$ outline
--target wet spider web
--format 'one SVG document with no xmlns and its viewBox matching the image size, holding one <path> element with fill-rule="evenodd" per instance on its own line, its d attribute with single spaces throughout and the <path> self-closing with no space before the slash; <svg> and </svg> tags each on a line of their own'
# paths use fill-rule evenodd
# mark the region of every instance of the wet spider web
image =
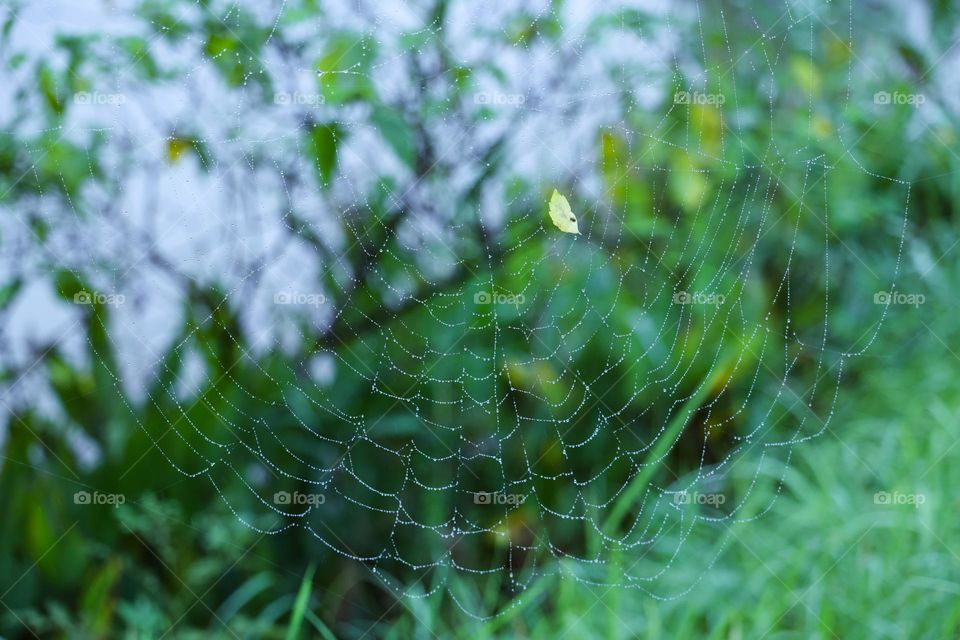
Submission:
<svg viewBox="0 0 960 640">
<path fill-rule="evenodd" d="M 324 20 L 300 18 L 298 4 L 262 9 L 231 2 L 216 10 L 190 5 L 183 22 L 216 16 L 230 33 L 258 22 L 261 45 L 217 48 L 187 36 L 175 53 L 158 26 L 149 46 L 170 52 L 178 72 L 160 101 L 135 82 L 88 95 L 124 96 L 124 100 L 88 100 L 90 118 L 111 142 L 104 173 L 118 178 L 69 205 L 102 212 L 102 220 L 77 222 L 73 231 L 99 240 L 62 254 L 75 272 L 89 272 L 99 253 L 120 257 L 123 274 L 142 267 L 141 237 L 153 252 L 150 273 L 169 282 L 152 293 L 177 300 L 179 284 L 217 282 L 200 313 L 164 325 L 185 327 L 163 349 L 147 349 L 145 365 L 116 374 L 115 385 L 128 390 L 128 408 L 162 456 L 194 482 L 209 481 L 238 520 L 268 536 L 304 529 L 327 552 L 364 563 L 397 593 L 418 598 L 445 591 L 470 616 L 495 614 L 468 585 L 490 583 L 514 595 L 552 576 L 593 585 L 637 588 L 657 598 L 678 598 L 697 584 L 676 585 L 667 576 L 690 536 L 762 517 L 772 506 L 795 447 L 830 430 L 845 363 L 874 343 L 879 322 L 850 346 L 837 347 L 831 335 L 831 192 L 838 166 L 850 166 L 899 190 L 906 222 L 908 184 L 870 173 L 847 141 L 841 154 L 824 151 L 817 134 L 849 140 L 842 123 L 824 134 L 824 116 L 815 109 L 813 73 L 825 39 L 854 52 L 854 9 L 800 2 L 749 11 L 690 4 L 561 9 L 549 2 L 483 8 L 456 3 L 440 18 L 418 5 L 326 7 Z M 571 198 L 582 235 L 564 234 L 547 222 L 546 201 L 554 186 Z M 116 350 L 139 348 L 115 323 L 137 321 L 128 303 L 103 327 Z M 777 121 L 792 100 L 810 104 L 803 133 Z M 234 88 L 210 79 L 219 64 L 238 73 Z M 150 431 L 141 406 L 162 417 L 163 431 Z M 265 77 L 271 78 L 272 101 L 256 102 Z M 703 575 L 724 549 L 722 544 L 701 562 Z M 718 20 L 721 45 L 704 35 Z M 850 76 L 836 118 L 851 101 Z M 166 158 L 145 154 L 160 139 Z M 153 194 L 145 177 L 158 175 L 161 188 Z"/>
</svg>

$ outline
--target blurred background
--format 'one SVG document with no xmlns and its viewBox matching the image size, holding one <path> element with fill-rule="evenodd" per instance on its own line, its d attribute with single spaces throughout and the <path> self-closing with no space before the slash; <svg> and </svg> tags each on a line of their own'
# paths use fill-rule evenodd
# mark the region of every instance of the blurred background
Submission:
<svg viewBox="0 0 960 640">
<path fill-rule="evenodd" d="M 7 638 L 675 638 L 954 638 L 960 636 L 958 481 L 960 331 L 956 313 L 960 11 L 948 0 L 585 2 L 139 0 L 77 3 L 0 1 L 0 119 L 0 527 L 0 636 Z M 550 222 L 547 205 L 555 188 L 570 201 L 581 234 L 564 233 Z"/>
</svg>

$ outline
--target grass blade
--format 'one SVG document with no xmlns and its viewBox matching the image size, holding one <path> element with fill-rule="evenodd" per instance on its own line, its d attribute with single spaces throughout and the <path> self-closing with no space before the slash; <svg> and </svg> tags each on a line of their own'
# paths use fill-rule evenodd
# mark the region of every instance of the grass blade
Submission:
<svg viewBox="0 0 960 640">
<path fill-rule="evenodd" d="M 307 611 L 312 585 L 312 578 L 314 573 L 315 567 L 310 565 L 305 574 L 299 590 L 293 607 L 290 625 L 286 635 L 286 640 L 296 640 L 299 636 L 300 630 Z"/>
</svg>

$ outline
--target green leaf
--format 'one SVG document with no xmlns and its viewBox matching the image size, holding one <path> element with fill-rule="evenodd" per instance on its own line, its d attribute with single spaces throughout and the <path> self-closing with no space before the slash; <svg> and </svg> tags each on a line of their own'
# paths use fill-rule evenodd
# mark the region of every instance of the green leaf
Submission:
<svg viewBox="0 0 960 640">
<path fill-rule="evenodd" d="M 308 135 L 308 153 L 315 164 L 317 179 L 322 190 L 327 188 L 336 165 L 337 149 L 341 133 L 340 128 L 335 124 L 315 124 L 311 129 Z"/>
<path fill-rule="evenodd" d="M 177 17 L 159 1 L 151 0 L 138 7 L 136 13 L 149 25 L 153 32 L 172 41 L 177 41 L 189 33 L 190 27 Z"/>
<path fill-rule="evenodd" d="M 314 573 L 315 567 L 312 565 L 308 567 L 303 579 L 295 601 L 292 613 L 290 625 L 287 631 L 286 640 L 296 640 L 299 636 L 300 630 L 306 613 L 308 609 L 309 601 L 312 585 L 312 578 Z"/>
<path fill-rule="evenodd" d="M 130 65 L 138 70 L 144 78 L 153 80 L 159 76 L 159 70 L 154 59 L 150 53 L 149 45 L 145 39 L 131 36 L 120 39 L 120 43 L 124 50 L 130 60 Z"/>
<path fill-rule="evenodd" d="M 34 166 L 36 170 L 24 178 L 24 183 L 37 190 L 56 189 L 72 195 L 78 192 L 84 182 L 99 175 L 99 167 L 96 161 L 96 143 L 87 148 L 78 147 L 51 131 L 43 134 L 31 143 L 33 148 L 38 150 Z M 78 212 L 83 212 L 78 205 Z"/>
<path fill-rule="evenodd" d="M 415 160 L 415 143 L 413 130 L 398 111 L 385 106 L 378 105 L 373 108 L 371 120 L 377 128 L 384 139 L 397 155 L 406 165 L 413 167 Z"/>
<path fill-rule="evenodd" d="M 603 531 L 609 535 L 617 528 L 620 522 L 646 488 L 660 466 L 655 463 L 665 456 L 695 413 L 714 389 L 716 374 L 710 380 L 703 380 L 696 392 L 689 397 L 665 429 L 647 455 L 644 465 L 617 499 L 603 525 Z M 736 360 L 737 353 L 733 352 L 727 355 L 716 370 L 719 373 L 726 371 L 730 362 Z"/>
<path fill-rule="evenodd" d="M 65 102 L 62 89 L 58 84 L 57 79 L 51 69 L 42 63 L 37 72 L 37 79 L 38 85 L 48 107 L 51 111 L 57 115 L 62 114 L 65 109 Z"/>
<path fill-rule="evenodd" d="M 68 301 L 73 302 L 75 295 L 87 289 L 83 282 L 72 272 L 65 270 L 61 270 L 55 273 L 54 279 L 55 287 L 60 297 Z"/>
<path fill-rule="evenodd" d="M 0 310 L 5 309 L 13 300 L 21 288 L 22 284 L 22 279 L 18 277 L 12 281 L 1 286 L 0 287 Z"/>
<path fill-rule="evenodd" d="M 245 13 L 241 12 L 235 18 L 225 19 L 209 19 L 205 27 L 207 34 L 204 46 L 204 54 L 213 63 L 229 86 L 234 87 L 245 86 L 252 82 L 258 84 L 265 92 L 269 87 L 269 78 L 260 60 L 262 44 L 266 40 L 269 30 L 264 30 Z"/>
<path fill-rule="evenodd" d="M 111 557 L 108 561 L 99 566 L 82 596 L 80 605 L 87 624 L 97 635 L 106 635 L 110 630 L 114 618 L 115 604 L 113 593 L 122 574 L 123 562 L 119 557 Z"/>
<path fill-rule="evenodd" d="M 342 104 L 353 101 L 370 99 L 375 95 L 369 77 L 369 72 L 375 49 L 373 41 L 368 38 L 355 35 L 341 35 L 332 39 L 323 55 L 317 62 L 318 80 L 321 92 L 327 104 Z"/>
<path fill-rule="evenodd" d="M 217 611 L 217 617 L 227 622 L 233 619 L 244 607 L 258 596 L 269 589 L 274 579 L 269 572 L 260 572 L 249 579 L 233 592 L 221 605 Z"/>
</svg>

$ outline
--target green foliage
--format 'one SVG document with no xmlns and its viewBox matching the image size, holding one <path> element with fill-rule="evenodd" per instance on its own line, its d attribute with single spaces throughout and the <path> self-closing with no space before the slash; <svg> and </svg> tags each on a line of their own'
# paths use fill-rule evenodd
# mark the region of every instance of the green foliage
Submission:
<svg viewBox="0 0 960 640">
<path fill-rule="evenodd" d="M 552 243 L 530 234 L 543 222 L 549 185 L 529 183 L 504 161 L 507 138 L 479 156 L 476 187 L 454 205 L 458 228 L 452 241 L 465 266 L 430 280 L 408 266 L 422 256 L 397 240 L 410 205 L 397 175 L 370 175 L 370 190 L 333 225 L 349 247 L 340 260 L 356 268 L 348 273 L 331 268 L 321 276 L 340 313 L 329 332 L 320 334 L 308 323 L 293 355 L 271 351 L 253 358 L 239 310 L 218 282 L 189 282 L 173 342 L 186 346 L 160 355 L 142 401 L 122 385 L 110 307 L 92 303 L 77 314 L 83 354 L 79 360 L 54 347 L 38 353 L 36 371 L 61 417 L 31 408 L 11 412 L 0 466 L 0 633 L 41 637 L 919 637 L 955 636 L 959 625 L 954 466 L 945 462 L 957 437 L 955 356 L 949 347 L 959 338 L 947 307 L 892 308 L 880 343 L 850 366 L 834 430 L 792 451 L 789 464 L 772 454 L 756 487 L 747 476 L 730 481 L 756 521 L 703 531 L 685 542 L 655 600 L 644 589 L 588 587 L 573 579 L 576 568 L 552 557 L 535 558 L 558 569 L 517 596 L 499 574 L 486 582 L 441 575 L 462 604 L 506 612 L 488 622 L 465 617 L 444 590 L 423 599 L 396 597 L 403 567 L 369 567 L 334 554 L 305 529 L 261 535 L 282 523 L 259 508 L 256 479 L 240 453 L 256 451 L 265 460 L 303 454 L 290 466 L 284 488 L 299 485 L 290 479 L 343 453 L 303 432 L 303 424 L 327 424 L 317 389 L 302 383 L 307 355 L 334 355 L 342 365 L 328 394 L 344 415 L 382 416 L 368 434 L 395 449 L 413 443 L 438 455 L 460 446 L 458 434 L 426 434 L 424 418 L 463 423 L 464 434 L 490 433 L 487 413 L 478 407 L 424 416 L 372 392 L 362 372 L 378 370 L 377 385 L 406 390 L 412 383 L 439 400 L 456 398 L 441 382 L 476 364 L 441 361 L 428 371 L 424 354 L 430 345 L 504 360 L 492 381 L 469 369 L 464 393 L 491 383 L 513 406 L 502 411 L 550 420 L 551 408 L 529 399 L 531 390 L 563 409 L 586 405 L 568 436 L 576 440 L 589 434 L 600 414 L 583 390 L 557 383 L 557 361 L 609 383 L 610 399 L 628 407 L 629 418 L 651 408 L 637 433 L 600 433 L 584 450 L 561 461 L 556 433 L 523 432 L 523 448 L 505 449 L 502 461 L 509 472 L 527 465 L 526 449 L 543 455 L 532 464 L 545 478 L 565 465 L 576 476 L 588 476 L 601 453 L 635 437 L 648 464 L 615 503 L 604 533 L 627 528 L 633 506 L 654 483 L 667 483 L 653 464 L 678 442 L 667 464 L 680 475 L 701 463 L 687 426 L 701 427 L 699 409 L 725 384 L 743 394 L 757 365 L 761 338 L 734 334 L 694 313 L 686 344 L 664 345 L 654 329 L 670 311 L 644 292 L 679 285 L 697 292 L 750 247 L 749 238 L 720 223 L 742 212 L 750 231 L 774 229 L 742 268 L 749 269 L 748 286 L 727 275 L 713 286 L 741 299 L 737 311 L 747 322 L 769 317 L 817 345 L 823 293 L 830 293 L 832 325 L 827 359 L 850 346 L 876 320 L 876 306 L 847 292 L 884 290 L 893 275 L 905 192 L 876 175 L 894 175 L 911 186 L 912 257 L 926 246 L 947 257 L 953 247 L 937 238 L 956 236 L 956 122 L 916 132 L 910 106 L 872 106 L 876 78 L 847 76 L 852 53 L 841 37 L 788 29 L 781 40 L 758 36 L 735 2 L 703 6 L 704 46 L 711 61 L 743 51 L 734 73 L 713 73 L 707 90 L 736 98 L 725 105 L 675 105 L 672 97 L 697 79 L 679 62 L 656 109 L 639 108 L 625 90 L 626 127 L 604 128 L 587 154 L 605 194 L 599 201 L 566 183 L 563 189 L 590 240 L 551 236 Z M 160 55 L 165 45 L 191 50 L 232 97 L 260 107 L 289 79 L 273 75 L 261 61 L 271 55 L 304 57 L 323 103 L 295 113 L 292 157 L 307 163 L 319 198 L 334 198 L 344 141 L 370 131 L 417 181 L 461 181 L 424 133 L 471 100 L 470 90 L 485 77 L 505 82 L 509 73 L 486 62 L 457 60 L 441 38 L 447 3 L 439 2 L 428 27 L 399 36 L 397 44 L 328 26 L 321 2 L 292 2 L 279 22 L 216 2 L 140 2 L 136 14 L 150 36 L 59 37 L 55 53 L 30 57 L 17 51 L 2 54 L 8 70 L 31 71 L 0 136 L 0 203 L 18 210 L 37 243 L 52 289 L 66 302 L 93 290 L 91 274 L 60 265 L 45 245 L 51 222 L 34 214 L 42 207 L 63 212 L 66 219 L 100 216 L 86 196 L 109 190 L 116 159 L 106 127 L 65 134 L 75 94 L 117 81 L 116 66 L 152 89 L 194 72 Z M 200 119 L 179 124 L 159 153 L 168 166 L 192 156 L 208 176 L 221 166 L 220 149 Z M 497 37 L 519 52 L 557 42 L 565 28 L 558 14 L 511 14 Z M 532 308 L 447 305 L 441 293 L 522 292 L 531 282 L 558 283 L 555 294 Z M 353 465 L 372 487 L 398 487 L 404 464 L 387 450 L 360 443 L 351 451 Z M 392 517 L 358 519 L 347 500 L 328 511 L 357 550 L 381 546 Z M 497 175 L 510 209 L 497 249 L 472 223 Z M 658 28 L 657 18 L 634 9 L 598 19 L 587 29 L 588 42 Z M 630 395 L 670 348 L 681 373 L 668 381 L 687 399 L 676 416 L 660 388 Z M 911 92 L 935 60 L 906 42 L 893 41 L 882 51 L 916 73 L 883 87 Z M 960 277 L 949 257 L 909 284 L 950 302 Z M 550 320 L 558 334 L 535 349 L 539 364 L 523 364 L 531 346 L 496 326 L 534 326 Z M 402 100 L 375 83 L 397 48 L 412 79 Z M 705 455 L 718 460 L 757 419 L 749 410 L 707 443 Z M 598 548 L 597 533 L 577 523 L 555 522 L 557 545 L 575 550 Z M 299 242 L 325 249 L 311 218 L 293 202 L 284 220 Z M 414 506 L 423 522 L 438 522 L 458 504 L 450 494 Z M 920 507 L 874 504 L 875 491 L 921 493 L 929 499 Z M 184 395 L 182 352 L 196 353 L 206 381 Z M 764 361 L 781 369 L 797 346 L 778 334 Z M 0 314 L 17 303 L 26 288 L 21 278 L 0 283 Z M 788 259 L 793 266 L 791 318 L 783 301 L 771 303 Z M 503 543 L 463 550 L 463 561 L 506 559 Z M 394 293 L 386 283 L 428 302 L 379 313 Z M 611 572 L 635 562 L 653 574 L 667 562 L 662 556 L 614 559 Z M 576 497 L 569 487 L 537 486 L 547 504 L 567 504 Z M 500 113 L 494 104 L 471 111 L 463 127 L 481 127 Z M 124 495 L 123 504 L 83 505 L 76 492 Z M 213 427 L 242 425 L 227 457 Z M 539 516 L 529 507 L 517 511 L 506 535 L 514 535 Z M 704 342 L 721 360 L 711 379 L 695 345 Z M 807 408 L 774 407 L 774 417 L 830 410 L 827 399 Z M 950 2 L 932 2 L 940 24 L 957 24 Z M 298 40 L 289 33 L 304 25 L 322 24 L 321 38 Z M 390 540 L 410 554 L 430 550 L 422 538 Z M 710 239 L 695 255 L 667 236 Z M 476 464 L 477 491 L 501 471 Z M 241 167 L 256 169 L 263 150 L 245 151 Z M 376 500 L 346 483 L 340 490 L 352 500 Z M 803 359 L 796 372 L 808 382 L 818 363 Z M 653 256 L 684 277 L 642 266 Z M 428 465 L 439 485 L 455 466 Z M 445 325 L 428 343 L 415 327 Z M 16 11 L 4 21 L 3 43 L 16 28 Z"/>
<path fill-rule="evenodd" d="M 370 66 L 376 54 L 376 46 L 373 40 L 366 36 L 345 33 L 333 36 L 327 45 L 324 53 L 316 62 L 319 86 L 326 103 L 336 105 L 362 100 L 371 102 L 375 97 L 375 92 L 369 76 Z"/>
<path fill-rule="evenodd" d="M 414 133 L 412 129 L 400 113 L 388 107 L 376 104 L 372 109 L 371 120 L 385 140 L 403 163 L 412 168 L 414 164 L 416 151 Z"/>
<path fill-rule="evenodd" d="M 337 162 L 337 150 L 341 140 L 342 131 L 337 124 L 315 124 L 310 129 L 308 136 L 308 157 L 314 162 L 318 186 L 322 189 L 328 188 Z"/>
</svg>

